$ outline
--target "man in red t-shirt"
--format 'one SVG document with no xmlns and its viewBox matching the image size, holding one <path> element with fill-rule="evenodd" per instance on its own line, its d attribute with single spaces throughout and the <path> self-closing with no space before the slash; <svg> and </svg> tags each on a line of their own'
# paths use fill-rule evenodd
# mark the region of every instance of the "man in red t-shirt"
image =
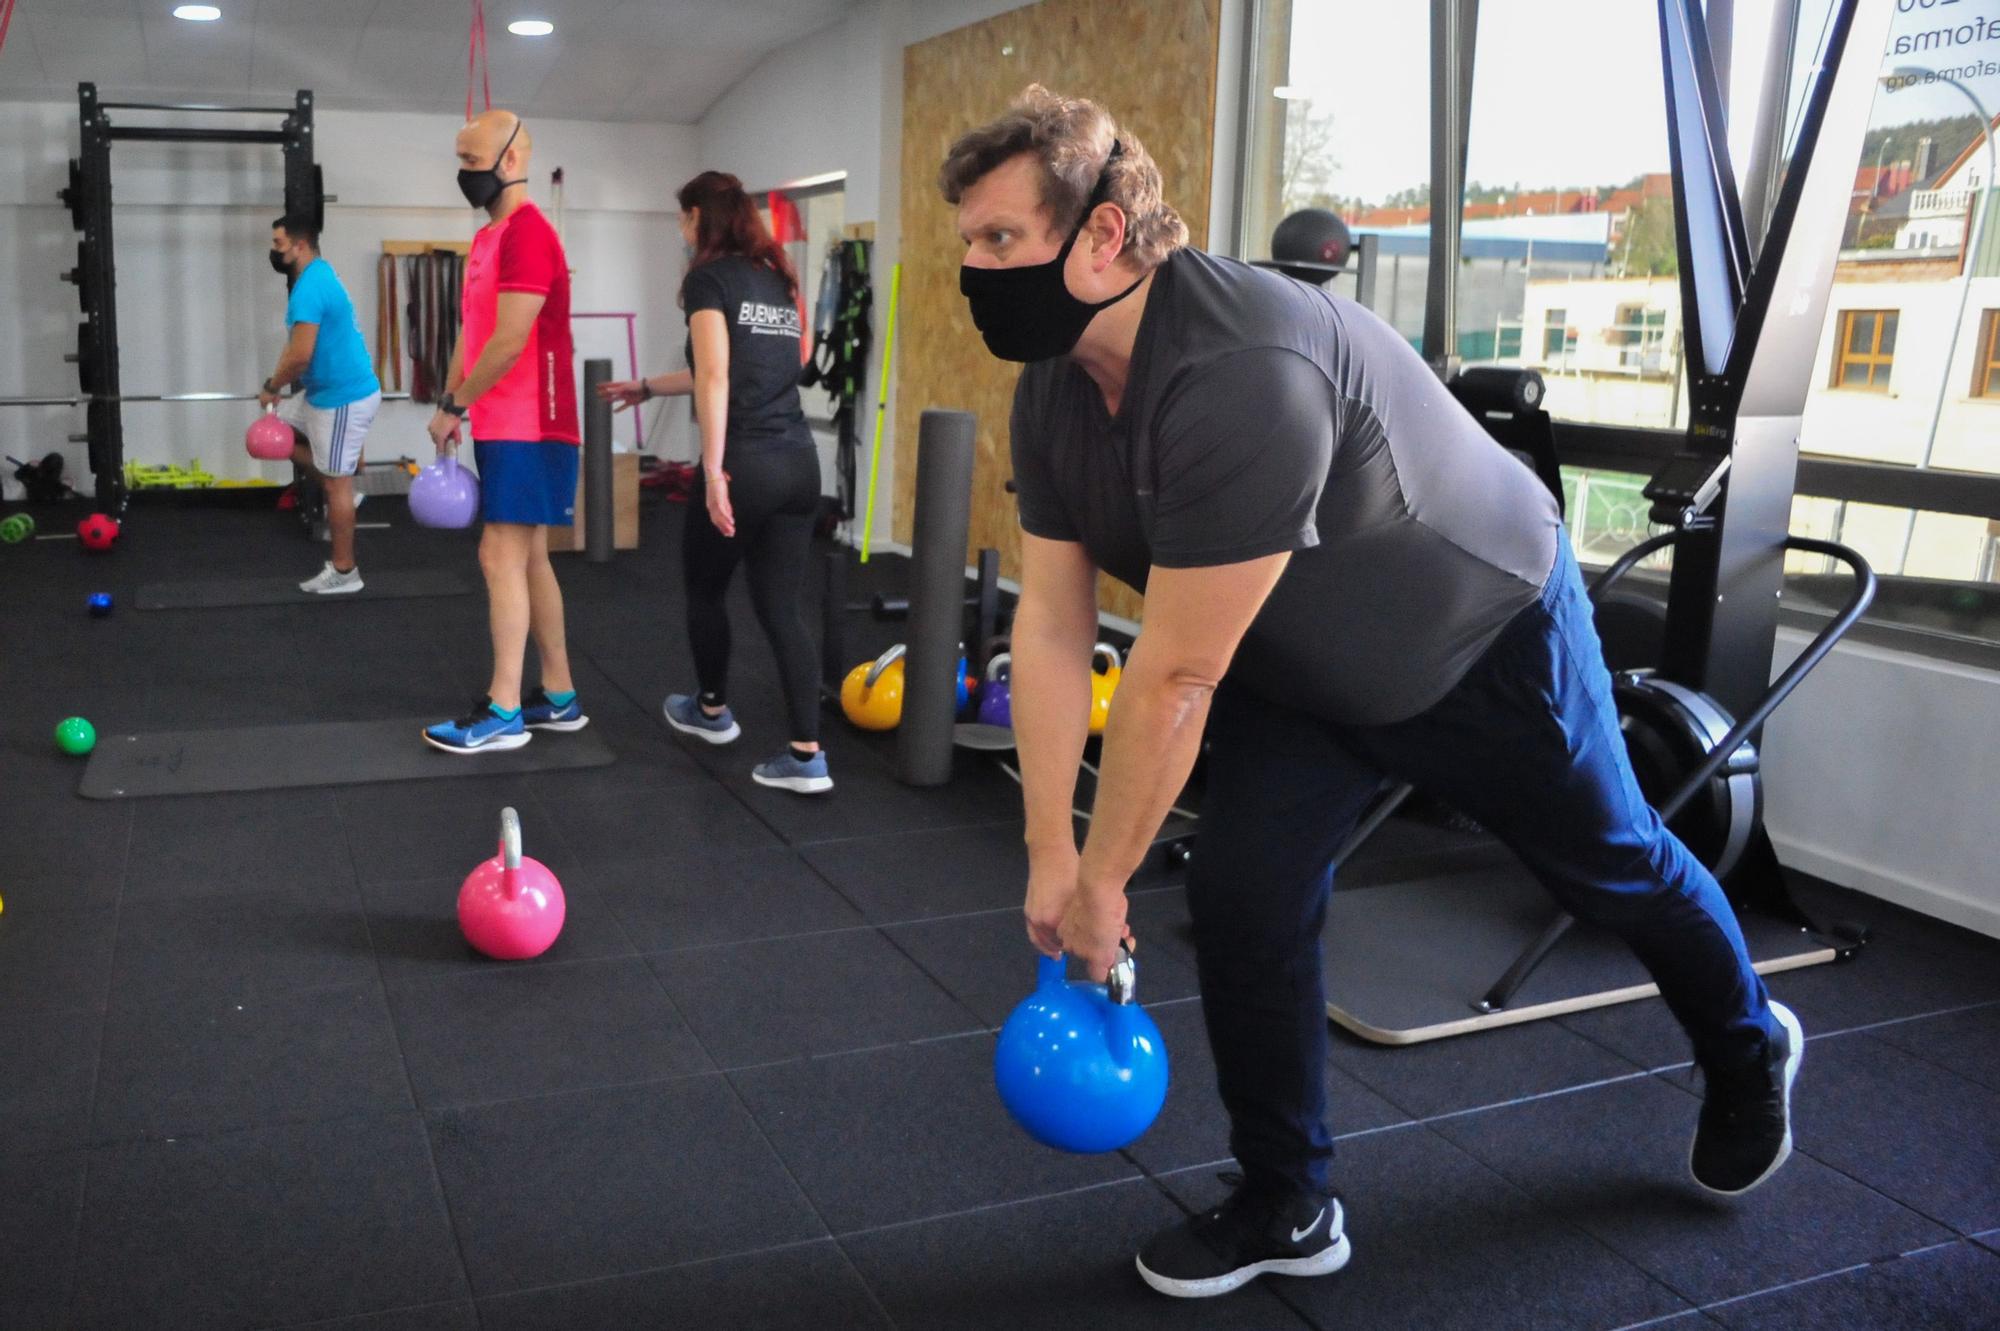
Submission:
<svg viewBox="0 0 2000 1331">
<path fill-rule="evenodd" d="M 440 453 L 454 444 L 469 415 L 480 482 L 484 526 L 478 555 L 487 585 L 494 663 L 490 686 L 464 717 L 431 726 L 422 733 L 426 743 L 455 754 L 507 749 L 527 744 L 534 729 L 576 731 L 588 723 L 575 694 L 566 648 L 562 596 L 549 559 L 547 527 L 572 525 L 580 439 L 573 367 L 568 269 L 559 237 L 526 193 L 532 140 L 517 114 L 492 109 L 465 125 L 456 138 L 461 193 L 492 220 L 474 236 L 463 286 L 462 329 L 430 433 Z M 531 631 L 541 660 L 541 685 L 522 697 L 523 657 Z"/>
</svg>

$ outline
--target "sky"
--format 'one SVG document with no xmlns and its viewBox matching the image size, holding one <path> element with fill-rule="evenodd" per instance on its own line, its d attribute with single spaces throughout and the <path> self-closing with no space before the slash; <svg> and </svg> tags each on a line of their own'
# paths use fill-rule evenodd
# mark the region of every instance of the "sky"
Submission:
<svg viewBox="0 0 2000 1331">
<path fill-rule="evenodd" d="M 1656 0 L 1480 0 L 1467 177 L 1483 183 L 1573 187 L 1621 184 L 1639 174 L 1668 170 Z M 1427 180 L 1429 172 L 1429 3 L 1425 0 L 1294 0 L 1289 88 L 1334 117 L 1334 193 L 1372 201 Z M 1743 170 L 1774 0 L 1736 0 L 1731 123 L 1732 157 Z M 1983 20 L 2000 28 L 2000 0 L 1900 0 L 1891 36 Z M 1879 94 L 1871 125 L 1971 113 L 1970 102 L 1946 84 Z M 1957 67 L 1984 59 L 2000 70 L 2000 38 L 1922 56 L 1888 57 L 1883 65 Z M 1802 70 L 1821 37 L 1831 0 L 1805 0 L 1795 66 Z M 2000 72 L 1965 80 L 1991 111 L 2000 111 Z"/>
</svg>

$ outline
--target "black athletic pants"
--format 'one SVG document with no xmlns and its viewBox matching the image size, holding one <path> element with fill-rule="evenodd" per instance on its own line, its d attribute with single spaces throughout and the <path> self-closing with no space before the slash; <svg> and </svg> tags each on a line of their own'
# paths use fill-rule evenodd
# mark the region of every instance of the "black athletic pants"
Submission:
<svg viewBox="0 0 2000 1331">
<path fill-rule="evenodd" d="M 793 741 L 816 742 L 818 731 L 818 662 L 802 616 L 801 599 L 820 493 L 820 468 L 816 447 L 799 446 L 725 456 L 736 536 L 725 538 L 708 517 L 705 480 L 692 491 L 683 538 L 683 565 L 688 604 L 688 627 L 699 687 L 706 703 L 726 698 L 732 632 L 723 599 L 739 561 L 746 564 L 751 603 L 775 653 Z"/>
</svg>

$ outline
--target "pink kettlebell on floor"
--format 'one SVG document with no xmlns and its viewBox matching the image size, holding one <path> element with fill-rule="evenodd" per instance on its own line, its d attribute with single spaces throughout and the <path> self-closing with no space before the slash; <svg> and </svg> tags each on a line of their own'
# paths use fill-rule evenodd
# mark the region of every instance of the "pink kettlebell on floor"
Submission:
<svg viewBox="0 0 2000 1331">
<path fill-rule="evenodd" d="M 246 448 L 250 456 L 262 460 L 283 460 L 292 457 L 294 442 L 293 427 L 277 416 L 274 409 L 268 409 L 248 427 L 245 438 Z"/>
<path fill-rule="evenodd" d="M 527 959 L 540 955 L 552 945 L 563 927 L 566 909 L 564 893 L 555 875 L 541 862 L 523 856 L 520 820 L 511 806 L 501 812 L 499 854 L 478 864 L 462 883 L 457 908 L 461 929 L 473 949 L 499 960 Z"/>
</svg>

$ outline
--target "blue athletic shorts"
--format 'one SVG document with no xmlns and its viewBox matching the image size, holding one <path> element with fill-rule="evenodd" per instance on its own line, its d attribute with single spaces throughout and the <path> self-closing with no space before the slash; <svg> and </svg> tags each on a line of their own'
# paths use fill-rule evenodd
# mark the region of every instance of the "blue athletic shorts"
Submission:
<svg viewBox="0 0 2000 1331">
<path fill-rule="evenodd" d="M 562 442 L 476 441 L 474 449 L 481 490 L 482 518 L 488 522 L 561 527 L 573 526 L 580 448 Z"/>
</svg>

